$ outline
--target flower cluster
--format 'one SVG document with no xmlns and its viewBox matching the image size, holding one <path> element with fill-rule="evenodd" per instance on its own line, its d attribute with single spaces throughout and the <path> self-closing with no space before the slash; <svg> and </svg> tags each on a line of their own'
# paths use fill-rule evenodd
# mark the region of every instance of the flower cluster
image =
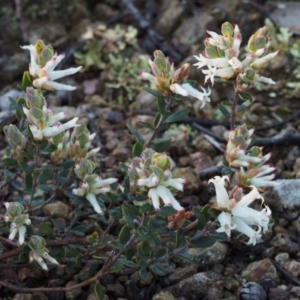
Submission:
<svg viewBox="0 0 300 300">
<path fill-rule="evenodd" d="M 76 124 L 78 117 L 73 118 L 73 119 L 66 123 L 62 124 L 59 121 L 65 118 L 65 114 L 62 112 L 55 115 L 53 114 L 52 110 L 47 108 L 47 103 L 45 99 L 41 93 L 37 90 L 29 86 L 26 91 L 26 106 L 23 106 L 23 110 L 25 114 L 31 123 L 29 127 L 32 134 L 35 140 L 39 140 L 48 139 L 70 128 L 76 127 L 80 125 Z"/>
<path fill-rule="evenodd" d="M 238 126 L 235 130 L 230 132 L 225 154 L 226 159 L 228 166 L 237 169 L 237 176 L 239 183 L 243 186 L 249 186 L 253 185 L 257 187 L 272 186 L 278 185 L 278 183 L 271 180 L 276 176 L 274 172 L 276 168 L 269 165 L 263 165 L 271 158 L 271 153 L 264 155 L 262 153 L 263 148 L 254 146 L 247 150 L 247 149 L 252 142 L 252 136 L 254 132 L 254 129 L 248 130 L 245 124 L 242 125 Z M 244 168 L 247 169 L 246 173 Z"/>
<path fill-rule="evenodd" d="M 130 182 L 130 188 L 132 192 L 140 194 L 144 192 L 148 192 L 148 196 L 151 200 L 153 205 L 156 210 L 160 210 L 160 198 L 164 204 L 168 206 L 172 206 L 175 210 L 179 211 L 184 210 L 172 194 L 178 191 L 183 191 L 184 183 L 186 183 L 186 179 L 178 178 L 172 178 L 172 174 L 171 170 L 174 164 L 170 157 L 163 153 L 158 153 L 151 149 L 147 148 L 143 152 L 140 157 L 134 157 L 129 166 L 128 171 Z"/>
<path fill-rule="evenodd" d="M 225 186 L 226 180 L 229 180 L 227 176 L 221 177 L 217 176 L 213 179 L 209 179 L 209 183 L 215 184 L 217 203 L 213 206 L 214 208 L 222 211 L 218 216 L 218 220 L 220 224 L 220 228 L 217 229 L 217 232 L 225 232 L 229 238 L 231 235 L 231 230 L 234 229 L 248 236 L 249 240 L 247 244 L 251 244 L 255 245 L 257 241 L 261 236 L 261 232 L 262 232 L 268 229 L 269 217 L 272 211 L 266 206 L 260 211 L 258 211 L 248 207 L 255 199 L 261 199 L 263 203 L 263 198 L 254 186 L 252 186 L 252 190 L 246 195 L 242 195 L 242 188 L 235 187 L 228 196 Z M 250 226 L 257 226 L 256 230 Z"/>
<path fill-rule="evenodd" d="M 74 170 L 78 178 L 82 181 L 79 188 L 72 190 L 73 194 L 86 198 L 90 203 L 98 214 L 104 214 L 96 198 L 96 195 L 109 192 L 111 189 L 110 185 L 118 181 L 118 179 L 116 178 L 101 179 L 97 174 L 93 174 L 95 168 L 95 164 L 91 161 L 87 159 L 81 159 L 80 163 L 76 164 L 75 168 Z"/>
<path fill-rule="evenodd" d="M 4 202 L 7 211 L 6 212 L 4 218 L 5 221 L 11 223 L 9 239 L 13 240 L 18 232 L 19 236 L 19 243 L 21 246 L 24 242 L 25 240 L 26 226 L 24 225 L 30 225 L 31 221 L 28 214 L 23 214 L 24 208 L 20 203 L 16 202 Z"/>
<path fill-rule="evenodd" d="M 154 75 L 142 71 L 140 75 L 154 83 L 158 91 L 164 95 L 167 100 L 172 93 L 187 97 L 193 97 L 199 99 L 202 103 L 202 108 L 206 102 L 211 102 L 209 97 L 211 93 L 210 88 L 206 91 L 202 86 L 203 93 L 193 87 L 188 83 L 179 84 L 188 78 L 190 69 L 190 64 L 186 63 L 181 67 L 175 71 L 173 64 L 170 64 L 169 59 L 165 57 L 163 53 L 159 50 L 154 51 L 154 60 L 149 59 L 149 64 L 151 68 Z"/>
<path fill-rule="evenodd" d="M 30 51 L 30 61 L 29 70 L 30 74 L 33 78 L 33 86 L 45 90 L 75 90 L 76 87 L 63 84 L 54 81 L 58 79 L 70 75 L 77 73 L 82 67 L 70 68 L 65 70 L 61 70 L 55 71 L 56 66 L 61 62 L 65 55 L 58 55 L 54 53 L 53 48 L 49 45 L 45 45 L 42 40 L 38 40 L 35 45 L 31 45 L 20 47 Z"/>
<path fill-rule="evenodd" d="M 202 71 L 205 75 L 205 83 L 209 78 L 214 84 L 214 78 L 217 77 L 227 80 L 236 79 L 236 91 L 244 91 L 252 87 L 256 81 L 258 81 L 269 84 L 276 84 L 272 79 L 264 77 L 257 73 L 266 63 L 277 55 L 278 51 L 265 55 L 271 43 L 271 39 L 266 26 L 259 29 L 256 33 L 252 35 L 248 42 L 248 53 L 245 58 L 241 61 L 239 59 L 241 40 L 241 34 L 238 25 L 234 26 L 228 22 L 224 22 L 221 29 L 222 35 L 218 35 L 217 33 L 210 31 L 206 32 L 211 36 L 205 40 L 205 53 L 194 57 L 199 61 L 194 65 L 200 68 L 207 67 L 208 69 Z"/>
<path fill-rule="evenodd" d="M 47 271 L 48 271 L 48 269 L 47 265 L 44 260 L 45 259 L 51 263 L 54 264 L 58 265 L 59 264 L 56 259 L 55 259 L 49 255 L 49 250 L 44 246 L 46 246 L 46 242 L 45 241 L 42 237 L 36 235 L 32 235 L 28 243 L 28 245 L 31 250 L 29 253 L 29 256 L 30 262 L 35 261 L 38 263 L 41 268 Z"/>
<path fill-rule="evenodd" d="M 51 159 L 54 163 L 58 165 L 64 162 L 64 161 L 68 156 L 78 164 L 82 158 L 88 158 L 94 155 L 100 151 L 100 147 L 93 149 L 89 151 L 88 150 L 91 146 L 91 144 L 97 133 L 90 134 L 85 124 L 80 124 L 74 128 L 72 134 L 68 131 L 59 133 L 58 135 L 52 137 L 49 141 L 58 148 L 51 153 Z"/>
</svg>

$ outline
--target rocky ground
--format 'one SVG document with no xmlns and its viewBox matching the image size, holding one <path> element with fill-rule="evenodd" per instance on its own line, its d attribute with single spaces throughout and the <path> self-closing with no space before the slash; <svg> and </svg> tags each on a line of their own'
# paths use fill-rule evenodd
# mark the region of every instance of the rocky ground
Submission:
<svg viewBox="0 0 300 300">
<path fill-rule="evenodd" d="M 298 132 L 299 128 L 300 68 L 299 26 L 300 4 L 292 1 L 283 2 L 222 0 L 201 1 L 183 0 L 144 1 L 108 0 L 104 1 L 82 0 L 50 1 L 26 0 L 10 3 L 2 0 L 0 8 L 0 111 L 0 124 L 1 132 L 4 125 L 17 122 L 7 97 L 17 99 L 21 94 L 16 87 L 28 65 L 28 54 L 18 47 L 41 39 L 50 44 L 60 53 L 65 51 L 66 57 L 60 68 L 77 64 L 84 65 L 84 72 L 70 78 L 65 83 L 79 86 L 76 92 L 58 92 L 48 96 L 47 101 L 58 111 L 66 111 L 69 118 L 77 116 L 89 126 L 90 130 L 99 132 L 94 144 L 102 147 L 99 165 L 103 174 L 112 174 L 121 179 L 124 175 L 118 166 L 130 158 L 134 139 L 126 128 L 127 122 L 137 126 L 139 121 L 152 122 L 156 111 L 155 98 L 142 89 L 149 84 L 138 77 L 138 71 L 147 69 L 147 57 L 159 48 L 178 66 L 185 62 L 194 62 L 193 55 L 202 52 L 206 28 L 218 32 L 221 24 L 225 21 L 238 24 L 242 32 L 244 43 L 254 31 L 263 26 L 266 18 L 271 18 L 276 26 L 288 27 L 294 35 L 285 41 L 278 37 L 279 29 L 275 32 L 273 48 L 280 49 L 280 54 L 264 72 L 278 83 L 276 87 L 260 86 L 252 92 L 255 102 L 249 111 L 238 118 L 239 122 L 246 122 L 256 128 L 257 137 L 268 152 L 273 151 L 272 162 L 278 169 L 278 179 L 286 181 L 284 186 L 274 190 L 266 189 L 263 195 L 273 214 L 270 230 L 264 235 L 264 241 L 254 246 L 246 246 L 236 234 L 229 242 L 218 242 L 208 248 L 187 250 L 195 258 L 189 263 L 177 260 L 162 262 L 167 275 L 161 276 L 149 273 L 148 281 L 141 279 L 136 269 L 126 269 L 118 273 L 106 275 L 100 283 L 106 288 L 105 299 L 153 299 L 157 300 L 224 299 L 300 299 L 300 219 L 299 215 L 300 197 L 300 153 Z M 208 179 L 220 171 L 212 168 L 219 165 L 225 144 L 224 137 L 229 128 L 228 122 L 222 118 L 216 106 L 220 101 L 232 99 L 233 92 L 229 85 L 215 84 L 212 91 L 211 103 L 201 110 L 198 102 L 187 103 L 192 113 L 181 122 L 163 132 L 162 136 L 172 136 L 173 143 L 169 153 L 176 163 L 178 177 L 187 178 L 189 182 L 179 201 L 188 209 L 214 201 L 214 188 L 206 183 Z M 68 274 L 62 266 L 46 274 L 27 265 L 18 265 L 15 259 L 2 259 L 0 266 L 0 280 L 7 279 L 21 287 L 64 286 L 83 281 L 92 275 L 91 269 L 97 269 L 99 264 L 92 261 Z M 64 293 L 36 293 L 18 294 L 5 287 L 0 287 L 0 299 L 97 299 L 91 288 L 82 288 Z M 55 216 L 68 222 L 70 208 L 67 199 L 57 199 L 43 208 L 44 216 Z M 7 189 L 1 191 L 1 200 L 15 195 L 13 190 L 18 191 L 18 180 Z M 200 71 L 192 67 L 191 78 L 202 84 L 204 79 Z M 10 245 L 0 242 L 0 257 L 11 249 Z M 0 132 L 0 147 L 2 155 L 7 144 Z M 150 133 L 144 128 L 138 128 L 146 140 Z M 109 234 L 117 235 L 119 226 L 112 228 Z M 279 139 L 287 133 L 291 134 L 292 138 Z M 130 10 L 130 3 L 136 5 L 137 11 Z M 18 3 L 22 3 L 22 11 L 18 12 Z"/>
</svg>

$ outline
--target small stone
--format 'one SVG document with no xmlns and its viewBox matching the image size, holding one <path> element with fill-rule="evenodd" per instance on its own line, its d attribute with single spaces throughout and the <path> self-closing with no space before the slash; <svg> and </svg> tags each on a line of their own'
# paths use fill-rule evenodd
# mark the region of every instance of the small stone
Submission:
<svg viewBox="0 0 300 300">
<path fill-rule="evenodd" d="M 174 284 L 197 273 L 197 265 L 193 264 L 191 264 L 185 267 L 179 267 L 175 269 L 173 273 L 171 273 L 169 277 L 170 283 L 170 284 Z"/>
<path fill-rule="evenodd" d="M 274 300 L 287 300 L 291 299 L 289 297 L 289 293 L 286 291 L 282 289 L 278 288 L 270 288 L 268 295 L 268 298 Z"/>
<path fill-rule="evenodd" d="M 284 268 L 291 273 L 294 277 L 298 277 L 300 273 L 300 262 L 298 262 L 294 260 L 287 262 L 284 264 Z"/>
<path fill-rule="evenodd" d="M 193 256 L 193 262 L 196 263 L 199 269 L 202 270 L 217 263 L 221 263 L 224 259 L 226 256 L 228 249 L 227 245 L 219 242 L 216 242 L 216 243 L 209 247 L 205 248 L 192 248 L 187 251 L 189 255 Z"/>
<path fill-rule="evenodd" d="M 220 299 L 223 297 L 223 293 L 224 287 L 222 282 L 220 281 L 218 281 L 214 283 L 214 285 L 209 288 L 207 295 L 207 300 L 211 300 Z"/>
<path fill-rule="evenodd" d="M 258 282 L 260 279 L 265 277 L 270 278 L 277 282 L 278 282 L 278 275 L 275 267 L 272 263 L 270 259 L 267 258 L 262 260 L 253 262 L 251 263 L 242 270 L 241 275 L 244 278 L 248 281 L 251 281 Z"/>
<path fill-rule="evenodd" d="M 290 255 L 288 253 L 284 252 L 285 253 L 279 253 L 279 254 L 275 256 L 275 260 L 279 265 L 283 267 L 288 260 L 290 259 Z"/>
<path fill-rule="evenodd" d="M 14 298 L 11 299 L 15 300 L 31 300 L 33 299 L 33 295 L 32 294 L 18 293 L 19 294 L 15 294 Z"/>
<path fill-rule="evenodd" d="M 181 281 L 176 284 L 166 288 L 162 291 L 169 291 L 172 295 L 176 295 L 176 298 L 183 297 L 186 299 L 204 299 L 210 287 L 214 285 L 217 281 L 221 280 L 221 276 L 212 272 L 200 272 L 192 276 Z"/>
<path fill-rule="evenodd" d="M 66 299 L 69 300 L 74 300 L 79 299 L 80 294 L 81 296 L 82 290 L 81 288 L 76 288 L 72 290 L 66 292 Z M 67 287 L 68 287 L 72 286 L 76 284 L 75 281 L 69 281 L 66 286 Z"/>
<path fill-rule="evenodd" d="M 190 154 L 189 158 L 191 167 L 194 167 L 194 171 L 197 173 L 203 170 L 213 166 L 213 163 L 211 157 L 205 153 L 201 152 L 196 152 L 191 154 Z"/>
<path fill-rule="evenodd" d="M 124 296 L 125 290 L 123 286 L 122 284 L 121 286 L 121 284 L 117 282 L 118 283 L 110 284 L 106 285 L 107 292 L 109 292 L 113 294 L 114 296 L 119 297 Z"/>
<path fill-rule="evenodd" d="M 209 156 L 209 157 L 213 157 L 217 155 L 216 150 L 214 146 L 206 139 L 202 136 L 204 135 L 199 135 L 198 137 L 197 135 L 193 141 L 193 144 L 197 150 L 198 151 L 203 153 Z M 206 168 L 212 166 L 212 162 L 211 165 Z"/>
<path fill-rule="evenodd" d="M 279 197 L 281 202 L 285 208 L 293 209 L 300 206 L 300 196 L 299 192 L 300 188 L 300 179 L 290 179 L 288 180 L 278 180 L 276 181 L 284 184 L 275 187 L 274 186 L 273 191 L 277 193 Z"/>
<path fill-rule="evenodd" d="M 242 289 L 241 287 L 239 298 L 240 296 L 240 300 L 265 300 L 267 296 L 265 290 L 262 288 L 263 287 L 255 282 L 248 282 L 244 284 L 243 283 Z"/>
<path fill-rule="evenodd" d="M 285 252 L 292 254 L 294 254 L 298 252 L 299 250 L 299 245 L 296 243 L 290 240 L 289 235 L 284 233 L 280 233 L 275 236 L 274 237 L 270 242 L 271 245 L 279 249 L 280 251 Z"/>
<path fill-rule="evenodd" d="M 69 206 L 60 201 L 55 201 L 57 202 L 50 203 L 44 206 L 43 208 L 43 212 L 46 216 L 47 215 L 55 217 L 61 217 L 65 218 L 68 217 L 69 210 Z"/>
<path fill-rule="evenodd" d="M 291 290 L 290 291 L 291 296 L 293 296 L 297 298 L 295 299 L 300 299 L 300 287 L 298 286 L 293 286 Z"/>
<path fill-rule="evenodd" d="M 157 294 L 153 296 L 152 300 L 176 300 L 174 296 L 169 292 L 165 291 L 162 291 Z"/>
</svg>

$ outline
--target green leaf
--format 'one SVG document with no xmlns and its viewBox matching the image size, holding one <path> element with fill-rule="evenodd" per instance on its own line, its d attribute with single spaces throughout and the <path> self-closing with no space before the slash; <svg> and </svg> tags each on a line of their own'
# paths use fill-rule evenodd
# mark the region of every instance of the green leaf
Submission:
<svg viewBox="0 0 300 300">
<path fill-rule="evenodd" d="M 226 108 L 226 107 L 220 104 L 218 106 L 220 110 L 224 116 L 225 118 L 230 119 L 231 115 L 230 113 Z"/>
<path fill-rule="evenodd" d="M 136 264 L 130 260 L 124 258 L 120 258 L 119 261 L 126 266 L 134 268 L 135 266 L 136 268 Z"/>
<path fill-rule="evenodd" d="M 160 276 L 162 276 L 166 275 L 166 272 L 161 266 L 157 265 L 151 265 L 150 268 L 154 273 Z"/>
<path fill-rule="evenodd" d="M 155 128 L 158 124 L 162 116 L 162 115 L 163 114 L 159 113 L 155 116 L 154 121 L 154 123 L 153 124 Z"/>
<path fill-rule="evenodd" d="M 183 228 L 179 228 L 177 231 L 176 236 L 176 247 L 178 247 L 182 245 L 186 244 L 185 235 Z"/>
<path fill-rule="evenodd" d="M 181 110 L 180 110 L 169 116 L 168 115 L 167 119 L 164 121 L 169 123 L 172 122 L 176 122 L 180 120 L 186 116 L 190 111 L 189 109 L 183 109 Z"/>
<path fill-rule="evenodd" d="M 138 122 L 139 125 L 145 128 L 152 130 L 152 131 L 155 130 L 155 126 L 152 125 L 152 124 L 145 122 L 140 122 L 142 121 Z"/>
<path fill-rule="evenodd" d="M 139 261 L 139 265 L 141 269 L 145 269 L 146 270 L 148 266 L 147 260 L 146 259 L 142 259 Z"/>
<path fill-rule="evenodd" d="M 135 217 L 137 216 L 139 211 L 138 208 L 135 207 L 131 205 L 124 205 L 126 204 L 122 205 L 122 211 L 125 218 L 128 224 L 131 228 L 133 228 L 135 227 L 134 222 Z"/>
<path fill-rule="evenodd" d="M 244 92 L 240 92 L 239 95 L 239 97 L 243 100 L 252 102 L 253 101 L 252 96 L 248 93 Z"/>
<path fill-rule="evenodd" d="M 147 280 L 148 276 L 148 274 L 147 269 L 140 269 L 139 272 L 140 277 L 145 280 Z"/>
<path fill-rule="evenodd" d="M 15 108 L 16 112 L 16 116 L 18 121 L 20 122 L 22 118 L 23 114 L 23 110 L 21 105 L 13 99 L 10 97 L 9 96 L 9 100 L 13 107 Z"/>
<path fill-rule="evenodd" d="M 243 103 L 238 107 L 237 112 L 241 112 L 245 110 L 250 107 L 252 103 L 248 100 Z"/>
<path fill-rule="evenodd" d="M 85 236 L 86 226 L 84 225 L 77 225 L 79 226 L 75 226 L 72 230 L 69 231 L 72 233 L 73 233 L 78 236 Z"/>
<path fill-rule="evenodd" d="M 57 149 L 57 146 L 53 144 L 49 145 L 46 147 L 42 149 L 41 148 L 41 153 L 47 155 L 51 154 L 51 153 Z"/>
<path fill-rule="evenodd" d="M 50 225 L 46 223 L 40 223 L 39 228 L 40 232 L 44 235 L 48 237 L 54 237 L 54 232 Z"/>
<path fill-rule="evenodd" d="M 148 241 L 144 241 L 140 246 L 141 247 L 141 251 L 142 251 L 144 255 L 149 256 L 152 250 L 150 245 Z"/>
<path fill-rule="evenodd" d="M 65 229 L 65 225 L 58 219 L 54 219 L 52 218 L 51 220 L 54 225 L 55 226 L 61 230 L 64 230 Z"/>
<path fill-rule="evenodd" d="M 202 230 L 206 225 L 207 221 L 204 214 L 201 212 L 199 208 L 195 207 L 194 206 L 193 211 L 194 215 L 196 216 L 198 220 L 198 224 L 197 226 L 198 230 Z"/>
<path fill-rule="evenodd" d="M 157 97 L 156 100 L 157 100 L 157 104 L 159 113 L 162 113 L 160 114 L 164 115 L 168 114 L 165 109 L 166 105 L 164 97 Z"/>
<path fill-rule="evenodd" d="M 2 160 L 3 165 L 7 167 L 13 167 L 18 166 L 18 161 L 12 158 L 6 158 Z"/>
<path fill-rule="evenodd" d="M 71 275 L 75 273 L 76 272 L 75 265 L 73 262 L 67 262 L 66 267 L 66 273 L 69 275 Z"/>
<path fill-rule="evenodd" d="M 123 269 L 124 265 L 125 264 L 122 264 L 118 259 L 110 268 L 108 271 L 110 272 L 108 273 L 112 273 L 117 272 Z"/>
<path fill-rule="evenodd" d="M 96 282 L 96 284 L 94 286 L 94 292 L 96 296 L 99 300 L 103 300 L 104 298 L 104 289 L 102 285 L 98 282 Z"/>
<path fill-rule="evenodd" d="M 171 206 L 163 206 L 158 213 L 160 215 L 165 216 L 163 217 L 168 217 L 172 215 L 176 214 L 177 211 Z"/>
<path fill-rule="evenodd" d="M 21 169 L 28 175 L 33 173 L 34 169 L 33 167 L 29 165 L 25 162 L 21 161 L 18 161 L 18 163 Z"/>
<path fill-rule="evenodd" d="M 189 241 L 189 245 L 190 243 L 193 247 L 198 248 L 206 248 L 212 246 L 216 241 L 216 240 L 207 236 L 202 236 L 204 237 L 200 237 L 197 241 L 193 242 Z"/>
<path fill-rule="evenodd" d="M 232 173 L 232 169 L 228 167 L 223 167 L 222 170 L 222 175 L 228 175 Z"/>
<path fill-rule="evenodd" d="M 127 124 L 127 127 L 132 134 L 133 134 L 137 141 L 141 143 L 142 144 L 146 143 L 145 142 L 141 135 L 139 133 L 131 124 Z"/>
<path fill-rule="evenodd" d="M 164 152 L 168 150 L 170 148 L 172 140 L 171 138 L 157 138 L 152 141 L 150 147 L 154 150 L 158 152 Z"/>
<path fill-rule="evenodd" d="M 23 74 L 22 82 L 21 87 L 22 90 L 25 91 L 26 91 L 26 89 L 27 87 L 31 87 L 32 86 L 32 82 L 30 74 L 28 71 L 25 71 Z"/>
<path fill-rule="evenodd" d="M 178 256 L 178 257 L 182 259 L 190 261 L 193 260 L 194 257 L 193 256 L 186 253 L 180 253 L 176 255 Z"/>
<path fill-rule="evenodd" d="M 153 205 L 149 203 L 146 203 L 139 207 L 139 211 L 141 214 L 153 211 Z"/>
<path fill-rule="evenodd" d="M 55 189 L 55 185 L 51 184 L 40 184 L 39 183 L 38 188 L 44 191 L 49 192 L 53 191 Z"/>
<path fill-rule="evenodd" d="M 118 238 L 120 243 L 124 245 L 127 243 L 130 238 L 131 234 L 130 233 L 130 227 L 128 225 L 124 225 L 119 234 L 119 238 Z"/>
<path fill-rule="evenodd" d="M 25 174 L 25 178 L 24 182 L 25 184 L 25 188 L 28 190 L 26 191 L 31 191 L 33 186 L 33 179 L 31 174 Z"/>
<path fill-rule="evenodd" d="M 75 161 L 71 160 L 67 160 L 60 166 L 64 169 L 66 169 L 73 168 L 75 165 Z"/>
<path fill-rule="evenodd" d="M 164 97 L 159 91 L 151 89 L 152 88 L 145 87 L 145 90 L 151 94 L 157 97 Z"/>
<path fill-rule="evenodd" d="M 157 252 L 156 251 L 155 258 L 160 258 L 166 255 L 168 251 L 168 249 L 164 247 L 160 248 Z"/>
<path fill-rule="evenodd" d="M 139 142 L 138 140 L 134 145 L 132 151 L 133 158 L 134 157 L 139 157 L 141 154 L 144 148 L 144 144 Z"/>
<path fill-rule="evenodd" d="M 53 173 L 53 169 L 51 168 L 45 168 L 47 169 L 43 170 L 39 176 L 38 181 L 41 184 L 45 184 L 51 177 L 52 179 Z"/>
<path fill-rule="evenodd" d="M 44 204 L 45 202 L 44 198 L 42 197 L 44 196 L 35 196 L 33 199 L 32 203 L 31 203 L 33 207 L 39 206 Z"/>
<path fill-rule="evenodd" d="M 228 240 L 228 238 L 225 232 L 220 233 L 216 232 L 212 232 L 214 233 L 210 233 L 209 236 L 209 237 L 220 241 L 224 241 Z"/>
</svg>

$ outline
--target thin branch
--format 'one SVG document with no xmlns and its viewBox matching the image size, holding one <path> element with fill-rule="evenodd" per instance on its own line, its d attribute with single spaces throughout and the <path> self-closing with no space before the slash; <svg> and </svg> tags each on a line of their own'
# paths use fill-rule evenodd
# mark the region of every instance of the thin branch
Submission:
<svg viewBox="0 0 300 300">
<path fill-rule="evenodd" d="M 92 277 L 78 284 L 72 286 L 66 287 L 49 287 L 31 288 L 19 287 L 4 281 L 0 281 L 0 285 L 4 286 L 11 290 L 23 293 L 42 292 L 65 292 L 69 291 L 86 286 L 94 282 L 96 282 L 109 271 L 110 267 L 119 259 L 124 252 L 122 248 L 118 253 L 113 256 L 114 250 L 111 253 L 111 257 L 108 257 L 103 266 L 94 277 Z M 134 230 L 130 238 L 124 246 L 124 250 L 125 249 L 132 245 L 135 241 L 137 237 L 137 230 Z M 140 227 L 144 225 L 148 217 L 147 213 L 143 218 L 139 226 Z M 58 246 L 54 244 L 61 241 L 53 241 L 52 243 L 48 242 L 45 246 Z M 82 238 L 86 242 L 86 238 Z M 76 244 L 76 242 L 73 243 Z"/>
<path fill-rule="evenodd" d="M 160 119 L 158 123 L 155 128 L 151 137 L 148 141 L 145 146 L 145 148 L 149 147 L 153 139 L 156 137 L 160 130 L 165 120 L 165 116 L 162 114 L 161 113 Z M 168 102 L 166 104 L 165 109 L 167 112 L 170 108 L 172 104 L 173 96 L 171 93 L 169 96 Z"/>
<path fill-rule="evenodd" d="M 230 124 L 231 130 L 234 130 L 235 128 L 235 122 L 237 110 L 238 97 L 238 93 L 235 89 L 235 94 L 233 102 L 231 111 Z"/>
</svg>

